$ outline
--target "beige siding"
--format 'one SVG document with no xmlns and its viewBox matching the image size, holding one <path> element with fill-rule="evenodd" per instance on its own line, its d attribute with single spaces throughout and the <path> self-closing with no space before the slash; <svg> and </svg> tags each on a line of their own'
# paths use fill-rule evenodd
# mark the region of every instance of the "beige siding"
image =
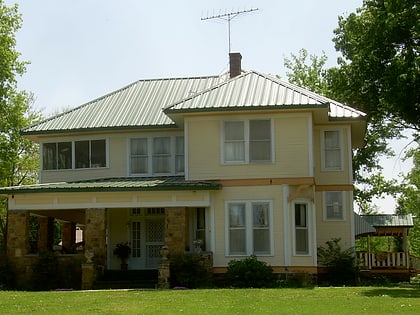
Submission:
<svg viewBox="0 0 420 315">
<path fill-rule="evenodd" d="M 341 185 L 352 184 L 352 176 L 351 145 L 350 141 L 351 137 L 351 130 L 349 126 L 336 125 L 338 126 L 318 126 L 314 128 L 314 164 L 316 181 L 318 185 Z M 321 138 L 323 130 L 338 130 L 341 132 L 342 146 L 342 169 L 337 171 L 325 170 L 322 169 L 322 143 Z"/>
<path fill-rule="evenodd" d="M 324 213 L 324 207 L 323 192 L 316 192 L 316 212 L 317 222 L 316 220 L 317 228 L 317 246 L 325 246 L 325 242 L 329 241 L 333 238 L 340 238 L 341 242 L 340 243 L 343 249 L 345 249 L 354 246 L 353 241 L 353 234 L 354 234 L 352 221 L 353 219 L 353 210 L 351 201 L 351 197 L 352 193 L 350 191 L 346 191 L 344 200 L 345 208 L 345 220 L 341 221 L 329 221 L 325 220 Z"/>
<path fill-rule="evenodd" d="M 310 113 L 286 113 L 284 114 L 277 114 L 270 116 L 262 115 L 244 116 L 240 115 L 229 117 L 192 117 L 188 119 L 188 173 L 189 179 L 198 179 L 202 180 L 211 179 L 233 179 L 287 177 L 305 177 L 310 176 L 309 129 Z M 237 119 L 241 120 L 250 119 L 271 119 L 273 120 L 274 159 L 273 163 L 227 165 L 222 162 L 222 126 L 224 120 Z"/>
</svg>

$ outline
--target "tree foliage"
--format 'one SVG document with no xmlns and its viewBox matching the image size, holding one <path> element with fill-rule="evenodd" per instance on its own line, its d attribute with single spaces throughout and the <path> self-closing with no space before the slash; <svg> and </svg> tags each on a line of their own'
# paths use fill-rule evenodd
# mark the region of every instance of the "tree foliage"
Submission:
<svg viewBox="0 0 420 315">
<path fill-rule="evenodd" d="M 336 84 L 340 83 L 347 94 L 347 99 L 352 99 L 354 105 L 366 111 L 373 117 L 385 118 L 419 131 L 420 126 L 420 6 L 417 0 L 365 0 L 361 8 L 347 17 L 339 16 L 338 28 L 334 30 L 335 35 L 333 39 L 336 49 L 341 52 L 343 56 L 340 60 L 340 66 L 337 71 L 338 77 Z"/>
<path fill-rule="evenodd" d="M 33 110 L 32 105 L 32 95 L 24 91 L 18 91 L 17 86 L 17 79 L 26 71 L 25 66 L 27 63 L 19 60 L 20 54 L 15 50 L 16 42 L 15 35 L 17 31 L 21 26 L 22 18 L 18 11 L 17 5 L 7 7 L 2 0 L 0 0 L 0 119 L 0 186 L 9 186 L 33 183 L 36 181 L 39 163 L 37 146 L 31 141 L 22 137 L 21 133 L 21 129 L 33 123 L 41 118 L 41 114 Z M 7 200 L 0 196 L 0 250 L 4 247 L 5 241 Z"/>
</svg>

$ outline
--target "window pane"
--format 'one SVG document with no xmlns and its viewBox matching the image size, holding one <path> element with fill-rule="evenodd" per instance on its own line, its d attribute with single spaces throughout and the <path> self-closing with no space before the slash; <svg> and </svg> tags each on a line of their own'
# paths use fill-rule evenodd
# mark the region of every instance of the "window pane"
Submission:
<svg viewBox="0 0 420 315">
<path fill-rule="evenodd" d="M 46 170 L 52 170 L 57 168 L 57 161 L 56 156 L 57 158 L 56 149 L 56 143 L 46 143 L 44 144 L 43 145 L 43 169 Z"/>
<path fill-rule="evenodd" d="M 307 226 L 306 221 L 306 205 L 304 204 L 296 204 L 295 207 L 295 222 L 296 226 L 301 227 L 305 227 Z"/>
<path fill-rule="evenodd" d="M 225 122 L 225 140 L 228 141 L 243 141 L 244 139 L 244 122 L 242 121 L 236 121 L 232 122 Z"/>
<path fill-rule="evenodd" d="M 267 203 L 254 203 L 252 204 L 253 216 L 253 226 L 256 227 L 268 227 L 269 225 L 269 221 L 268 214 L 269 204 Z"/>
<path fill-rule="evenodd" d="M 270 120 L 251 120 L 250 123 L 250 140 L 270 140 L 271 138 L 271 124 Z"/>
<path fill-rule="evenodd" d="M 244 122 L 240 121 L 233 122 L 225 122 L 224 127 L 224 134 L 225 138 L 224 145 L 224 162 L 241 162 L 245 161 L 245 143 L 244 126 Z"/>
<path fill-rule="evenodd" d="M 245 204 L 241 203 L 239 204 L 229 204 L 229 225 L 231 228 L 234 227 L 244 227 L 245 225 Z"/>
<path fill-rule="evenodd" d="M 147 138 L 143 138 L 139 139 L 131 139 L 130 148 L 131 146 L 131 155 L 137 155 L 144 156 L 148 154 L 147 145 Z"/>
<path fill-rule="evenodd" d="M 89 154 L 89 141 L 76 141 L 75 144 L 75 162 L 76 168 L 88 168 L 90 167 Z"/>
<path fill-rule="evenodd" d="M 134 174 L 144 174 L 148 173 L 148 161 L 147 157 L 131 157 L 131 173 Z"/>
<path fill-rule="evenodd" d="M 269 230 L 270 229 L 267 228 L 263 229 L 254 229 L 253 241 L 254 251 L 255 254 L 269 254 L 270 252 L 270 235 Z"/>
<path fill-rule="evenodd" d="M 229 254 L 234 255 L 244 255 L 246 254 L 246 250 L 245 229 L 234 229 L 229 231 Z"/>
<path fill-rule="evenodd" d="M 104 140 L 95 140 L 91 141 L 91 167 L 106 167 L 106 141 Z"/>
<path fill-rule="evenodd" d="M 250 123 L 250 162 L 261 161 L 271 161 L 271 124 L 270 120 L 251 120 Z"/>
<path fill-rule="evenodd" d="M 299 254 L 307 254 L 309 253 L 308 248 L 308 230 L 306 229 L 297 229 L 296 232 L 296 253 Z"/>
<path fill-rule="evenodd" d="M 170 161 L 171 163 L 170 146 L 170 137 L 159 137 L 153 139 L 153 173 L 171 173 L 171 168 Z"/>
<path fill-rule="evenodd" d="M 184 162 L 184 137 L 176 137 L 176 147 L 175 166 L 175 172 L 178 173 L 183 173 L 185 169 Z"/>
<path fill-rule="evenodd" d="M 324 140 L 325 162 L 325 168 L 337 169 L 341 168 L 341 155 L 340 140 L 340 136 L 339 131 L 324 131 Z"/>
<path fill-rule="evenodd" d="M 325 193 L 326 199 L 326 213 L 327 219 L 338 220 L 343 220 L 344 218 L 343 207 L 343 203 L 342 192 L 327 192 Z"/>
<path fill-rule="evenodd" d="M 60 142 L 62 143 L 58 143 L 58 169 L 71 169 L 72 167 L 72 143 L 70 142 Z"/>
<path fill-rule="evenodd" d="M 170 138 L 168 137 L 159 137 L 153 139 L 153 154 L 155 155 L 166 154 L 170 154 Z"/>
</svg>

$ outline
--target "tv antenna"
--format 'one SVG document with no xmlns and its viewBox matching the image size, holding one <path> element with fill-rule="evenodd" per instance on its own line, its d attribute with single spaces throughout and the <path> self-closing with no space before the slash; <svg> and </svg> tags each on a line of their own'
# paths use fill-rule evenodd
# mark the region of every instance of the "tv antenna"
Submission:
<svg viewBox="0 0 420 315">
<path fill-rule="evenodd" d="M 258 8 L 251 8 L 251 9 L 227 13 L 204 17 L 201 18 L 202 21 L 209 20 L 214 20 L 216 19 L 226 21 L 228 25 L 228 46 L 229 54 L 231 51 L 231 26 L 230 24 L 231 20 L 240 15 L 253 12 L 258 10 Z"/>
</svg>

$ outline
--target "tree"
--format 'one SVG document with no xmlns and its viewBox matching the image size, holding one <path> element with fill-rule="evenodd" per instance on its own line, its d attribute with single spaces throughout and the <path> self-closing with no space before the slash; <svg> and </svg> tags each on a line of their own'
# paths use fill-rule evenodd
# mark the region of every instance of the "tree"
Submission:
<svg viewBox="0 0 420 315">
<path fill-rule="evenodd" d="M 355 182 L 355 199 L 362 212 L 366 213 L 372 210 L 371 202 L 374 196 L 379 197 L 386 194 L 390 194 L 395 195 L 398 191 L 398 186 L 395 180 L 386 180 L 382 174 L 382 167 L 379 162 L 381 156 L 393 156 L 394 152 L 388 147 L 387 140 L 390 138 L 398 137 L 400 133 L 400 129 L 392 123 L 385 123 L 381 120 L 377 119 L 368 119 L 368 129 L 366 133 L 364 147 L 355 150 L 353 156 L 353 167 Z M 284 64 L 290 71 L 286 73 L 289 82 L 336 100 L 353 105 L 351 101 L 346 99 L 346 91 L 339 83 L 338 68 L 332 68 L 326 69 L 325 65 L 328 59 L 324 52 L 321 58 L 308 53 L 307 49 L 301 49 L 298 55 L 291 54 L 291 58 L 285 58 Z"/>
<path fill-rule="evenodd" d="M 9 186 L 33 183 L 36 181 L 39 162 L 37 145 L 27 139 L 24 139 L 20 133 L 21 129 L 39 120 L 42 116 L 32 108 L 32 95 L 24 91 L 17 91 L 17 77 L 24 74 L 26 62 L 19 61 L 20 54 L 16 51 L 15 46 L 16 45 L 15 34 L 21 26 L 22 18 L 18 11 L 18 6 L 7 7 L 2 0 L 0 0 L 0 112 L 0 186 Z M 7 211 L 7 200 L 0 196 L 0 251 L 4 249 L 6 233 Z"/>
<path fill-rule="evenodd" d="M 342 53 L 343 57 L 339 61 L 340 66 L 337 72 L 342 89 L 347 91 L 347 99 L 352 99 L 354 105 L 368 112 L 371 116 L 392 121 L 420 132 L 420 6 L 417 0 L 365 0 L 361 8 L 347 17 L 339 16 L 338 28 L 334 30 L 335 35 L 333 39 L 336 49 Z"/>
<path fill-rule="evenodd" d="M 403 192 L 398 200 L 398 212 L 405 214 L 411 213 L 414 217 L 414 228 L 410 232 L 409 236 L 410 252 L 420 258 L 420 142 L 417 142 L 417 147 L 410 150 L 407 155 L 407 158 L 412 158 L 414 166 L 409 173 L 405 176 L 403 184 Z"/>
</svg>

